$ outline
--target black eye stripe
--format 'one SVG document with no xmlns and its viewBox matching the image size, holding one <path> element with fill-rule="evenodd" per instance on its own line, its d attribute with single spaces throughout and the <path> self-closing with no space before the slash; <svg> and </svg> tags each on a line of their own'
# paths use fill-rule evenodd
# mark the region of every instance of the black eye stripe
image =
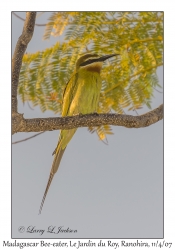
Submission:
<svg viewBox="0 0 175 250">
<path fill-rule="evenodd" d="M 103 61 L 99 59 L 99 58 L 97 59 L 90 59 L 80 64 L 80 66 L 85 66 L 95 62 L 98 62 Z"/>
<path fill-rule="evenodd" d="M 103 62 L 108 59 L 114 56 L 118 55 L 120 54 L 114 54 L 110 55 L 106 55 L 98 58 L 92 59 L 90 59 L 86 61 L 81 63 L 80 66 L 85 66 L 91 64 L 95 62 Z"/>
</svg>

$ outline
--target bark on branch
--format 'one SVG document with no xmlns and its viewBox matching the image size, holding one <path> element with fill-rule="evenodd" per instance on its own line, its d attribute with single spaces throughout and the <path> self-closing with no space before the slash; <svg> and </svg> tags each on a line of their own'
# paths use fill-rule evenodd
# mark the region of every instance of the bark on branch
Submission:
<svg viewBox="0 0 175 250">
<path fill-rule="evenodd" d="M 22 34 L 19 38 L 15 48 L 15 50 L 12 61 L 12 113 L 15 112 L 17 112 L 17 90 L 19 78 L 20 71 L 22 63 L 22 59 L 28 44 L 30 41 L 33 35 L 34 28 L 36 15 L 36 12 L 26 12 L 26 19 L 24 23 L 24 26 Z"/>
<path fill-rule="evenodd" d="M 146 127 L 151 125 L 157 122 L 163 118 L 163 104 L 157 108 L 149 112 L 139 116 L 124 115 L 116 114 L 96 114 L 79 115 L 67 117 L 45 118 L 24 119 L 22 115 L 18 114 L 14 120 L 17 122 L 13 125 L 13 133 L 20 132 L 32 132 L 49 131 L 63 129 L 69 129 L 81 127 L 97 126 L 102 125 L 107 125 L 123 126 L 129 128 L 137 128 Z"/>
</svg>

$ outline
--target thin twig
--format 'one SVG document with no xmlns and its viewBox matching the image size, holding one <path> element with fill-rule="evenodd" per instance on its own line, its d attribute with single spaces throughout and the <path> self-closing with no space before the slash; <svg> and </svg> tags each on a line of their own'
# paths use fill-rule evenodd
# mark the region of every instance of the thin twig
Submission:
<svg viewBox="0 0 175 250">
<path fill-rule="evenodd" d="M 160 91 L 153 87 L 153 89 L 160 93 L 164 93 Z"/>
<path fill-rule="evenodd" d="M 11 13 L 16 16 L 18 18 L 23 21 L 25 21 L 25 19 L 19 16 L 14 12 Z M 46 26 L 48 24 L 36 24 L 35 22 L 35 26 Z"/>
<path fill-rule="evenodd" d="M 14 144 L 15 144 L 26 141 L 35 137 L 45 132 L 45 131 L 38 133 L 30 137 L 26 138 L 25 139 L 13 142 L 11 143 Z"/>
</svg>

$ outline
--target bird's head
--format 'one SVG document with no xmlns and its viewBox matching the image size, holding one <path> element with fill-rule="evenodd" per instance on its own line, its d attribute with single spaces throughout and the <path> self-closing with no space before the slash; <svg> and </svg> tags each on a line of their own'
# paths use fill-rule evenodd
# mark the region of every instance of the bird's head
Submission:
<svg viewBox="0 0 175 250">
<path fill-rule="evenodd" d="M 76 66 L 76 70 L 81 69 L 79 68 L 83 68 L 89 71 L 92 71 L 100 73 L 100 71 L 102 67 L 103 62 L 108 59 L 114 56 L 118 55 L 119 54 L 114 54 L 102 56 L 100 56 L 96 54 L 90 53 L 88 53 L 80 57 L 77 61 Z"/>
</svg>

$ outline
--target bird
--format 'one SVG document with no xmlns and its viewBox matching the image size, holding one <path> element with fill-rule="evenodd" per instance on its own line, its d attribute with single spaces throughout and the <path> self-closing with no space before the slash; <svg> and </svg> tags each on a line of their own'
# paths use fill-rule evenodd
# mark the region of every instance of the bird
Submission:
<svg viewBox="0 0 175 250">
<path fill-rule="evenodd" d="M 115 54 L 100 56 L 94 53 L 86 53 L 77 60 L 74 72 L 66 85 L 63 95 L 62 110 L 62 117 L 75 115 L 82 114 L 86 114 L 93 113 L 97 112 L 98 103 L 99 103 L 100 92 L 102 84 L 100 73 L 104 61 L 119 54 Z M 56 148 L 53 153 L 54 157 L 49 177 L 45 191 L 42 200 L 39 211 L 39 215 L 41 213 L 44 203 L 45 199 L 54 176 L 57 171 L 61 161 L 63 155 L 68 144 L 78 128 L 74 128 L 69 130 L 62 130 L 60 131 L 58 143 Z"/>
</svg>

